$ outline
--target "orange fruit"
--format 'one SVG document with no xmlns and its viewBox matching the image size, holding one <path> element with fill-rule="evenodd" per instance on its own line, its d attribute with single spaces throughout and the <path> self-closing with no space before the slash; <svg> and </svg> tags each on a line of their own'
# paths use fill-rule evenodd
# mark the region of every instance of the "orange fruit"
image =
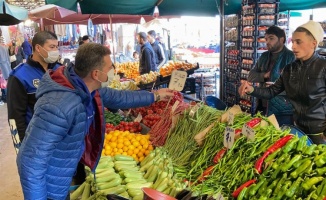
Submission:
<svg viewBox="0 0 326 200">
<path fill-rule="evenodd" d="M 112 154 L 111 153 L 111 150 L 105 150 L 105 154 L 108 155 Z"/>
<path fill-rule="evenodd" d="M 131 143 L 133 143 L 137 141 L 134 137 L 133 139 L 130 140 Z"/>
<path fill-rule="evenodd" d="M 143 148 L 140 144 L 137 148 L 140 150 L 143 149 Z"/>
<path fill-rule="evenodd" d="M 123 149 L 124 152 L 127 152 L 128 151 L 128 147 L 126 146 L 124 146 Z"/>
<path fill-rule="evenodd" d="M 151 145 L 149 145 L 148 150 L 153 150 L 153 146 Z"/>
<path fill-rule="evenodd" d="M 118 136 L 120 135 L 120 131 L 116 130 L 113 132 L 113 135 L 117 137 Z"/>
<path fill-rule="evenodd" d="M 140 152 L 136 155 L 140 158 L 141 157 L 144 157 L 143 153 L 141 152 Z"/>
<path fill-rule="evenodd" d="M 149 146 L 146 142 L 143 146 L 143 149 L 148 149 Z"/>
<path fill-rule="evenodd" d="M 139 142 L 141 145 L 145 145 L 143 144 L 147 143 L 146 139 L 142 138 Z"/>
<path fill-rule="evenodd" d="M 121 154 L 127 156 L 128 155 L 127 152 L 124 152 Z"/>
<path fill-rule="evenodd" d="M 125 140 L 124 143 L 125 146 L 127 146 L 131 145 L 131 142 L 129 140 Z"/>
<path fill-rule="evenodd" d="M 118 149 L 122 149 L 124 147 L 123 143 L 118 143 L 117 146 Z"/>
<path fill-rule="evenodd" d="M 118 148 L 114 148 L 113 151 L 113 152 L 117 153 L 115 152 L 118 152 Z"/>
<path fill-rule="evenodd" d="M 146 151 L 147 150 L 143 148 L 139 150 L 141 151 L 139 152 L 142 152 L 144 155 Z"/>
<path fill-rule="evenodd" d="M 113 142 L 111 142 L 110 145 L 112 148 L 116 148 L 117 147 L 117 143 Z"/>
<path fill-rule="evenodd" d="M 127 153 L 130 157 L 131 156 L 133 155 L 133 150 L 131 150 L 129 149 Z"/>
<path fill-rule="evenodd" d="M 136 141 L 132 143 L 134 147 L 136 147 L 140 146 L 140 143 L 137 141 Z"/>
<path fill-rule="evenodd" d="M 144 157 L 139 157 L 139 162 L 142 162 L 144 159 Z"/>
<path fill-rule="evenodd" d="M 136 159 L 138 158 L 136 154 L 132 154 L 132 156 L 135 160 Z"/>
<path fill-rule="evenodd" d="M 135 139 L 138 141 L 140 141 L 141 140 L 141 136 L 139 135 L 137 135 Z"/>
<path fill-rule="evenodd" d="M 123 137 L 119 136 L 116 138 L 118 138 L 117 141 L 117 143 L 123 143 L 124 142 Z"/>
<path fill-rule="evenodd" d="M 129 145 L 128 148 L 130 150 L 134 150 L 136 148 L 132 145 Z"/>
<path fill-rule="evenodd" d="M 111 140 L 109 141 L 113 142 L 117 141 L 117 137 L 116 136 L 112 136 Z"/>
<path fill-rule="evenodd" d="M 150 151 L 148 150 L 146 150 L 145 153 L 146 156 L 150 154 Z"/>
<path fill-rule="evenodd" d="M 126 138 L 130 141 L 132 138 L 133 140 L 133 135 L 131 134 L 127 135 Z"/>
<path fill-rule="evenodd" d="M 148 134 L 144 136 L 146 137 L 144 138 L 149 139 L 150 137 L 150 135 Z"/>
<path fill-rule="evenodd" d="M 112 148 L 108 145 L 107 146 L 106 144 L 104 149 L 106 150 L 110 150 Z"/>
<path fill-rule="evenodd" d="M 134 148 L 134 154 L 138 154 L 140 151 L 140 150 L 136 148 L 135 150 Z"/>
<path fill-rule="evenodd" d="M 123 150 L 122 149 L 118 149 L 118 153 L 121 154 L 123 153 Z"/>
</svg>

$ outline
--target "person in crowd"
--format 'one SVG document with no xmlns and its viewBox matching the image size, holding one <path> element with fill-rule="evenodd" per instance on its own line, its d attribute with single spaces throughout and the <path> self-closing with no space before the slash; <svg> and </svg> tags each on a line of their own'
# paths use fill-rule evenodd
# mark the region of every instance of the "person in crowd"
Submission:
<svg viewBox="0 0 326 200">
<path fill-rule="evenodd" d="M 75 59 L 75 64 L 68 67 L 61 67 L 54 71 L 48 71 L 43 78 L 37 91 L 37 96 L 38 100 L 35 106 L 35 112 L 31 121 L 27 129 L 25 138 L 17 157 L 17 164 L 25 200 L 26 199 L 65 199 L 69 192 L 70 183 L 78 162 L 80 160 L 87 166 L 94 170 L 101 155 L 105 133 L 104 107 L 111 109 L 124 109 L 151 105 L 154 101 L 167 100 L 173 96 L 173 91 L 166 89 L 161 89 L 153 92 L 143 91 L 121 91 L 112 89 L 107 87 L 114 78 L 114 66 L 110 57 L 110 50 L 101 44 L 91 43 L 83 44 L 78 50 Z"/>
<path fill-rule="evenodd" d="M 133 57 L 134 61 L 139 61 L 139 54 L 136 50 L 134 53 L 133 51 Z"/>
<path fill-rule="evenodd" d="M 255 66 L 250 72 L 248 78 L 249 82 L 259 83 L 259 86 L 263 88 L 270 86 L 271 83 L 276 81 L 279 77 L 281 73 L 286 65 L 291 63 L 296 59 L 292 51 L 286 48 L 285 44 L 286 38 L 284 30 L 276 26 L 272 26 L 267 29 L 265 35 L 266 43 L 268 51 L 264 52 L 259 58 Z M 287 98 L 285 92 L 284 92 L 267 101 L 262 99 L 258 99 L 259 105 L 257 110 L 263 113 L 268 115 L 275 114 L 277 120 L 280 125 L 288 124 L 291 125 L 293 124 L 293 108 L 291 104 Z"/>
<path fill-rule="evenodd" d="M 266 99 L 270 99 L 285 91 L 294 108 L 294 119 L 295 125 L 309 136 L 315 144 L 326 143 L 326 84 L 325 80 L 326 60 L 319 57 L 315 51 L 318 45 L 323 39 L 324 31 L 320 24 L 312 20 L 298 27 L 292 34 L 292 49 L 295 56 L 296 60 L 290 64 L 286 65 L 280 77 L 271 86 L 264 88 L 253 87 L 249 82 L 243 81 L 239 89 L 240 96 L 246 93 L 259 98 Z"/>
<path fill-rule="evenodd" d="M 153 30 L 152 30 L 147 33 L 148 42 L 149 41 L 155 53 L 155 61 L 158 69 L 162 67 L 166 62 L 166 59 L 164 50 L 162 46 L 156 39 L 156 32 Z"/>
<path fill-rule="evenodd" d="M 5 45 L 4 40 L 1 40 L 0 43 L 0 68 L 2 75 L 5 80 L 7 80 L 11 71 L 9 55 L 7 46 Z M 5 102 L 7 102 L 7 89 L 5 88 L 1 88 L 1 94 L 0 105 L 4 105 Z"/>
<path fill-rule="evenodd" d="M 166 46 L 164 41 L 162 37 L 158 36 L 157 39 L 157 40 L 162 47 L 165 54 L 166 62 L 169 60 L 170 60 L 169 50 L 166 49 Z"/>
<path fill-rule="evenodd" d="M 26 56 L 20 43 L 18 42 L 16 42 L 16 47 L 15 51 L 16 55 L 15 53 L 16 57 L 16 65 L 18 65 L 25 62 L 26 61 L 25 57 L 26 59 Z"/>
<path fill-rule="evenodd" d="M 82 37 L 82 42 L 85 43 L 89 43 L 90 41 L 90 39 L 88 35 L 86 35 Z"/>
<path fill-rule="evenodd" d="M 16 46 L 15 42 L 13 42 L 9 45 L 8 52 L 9 50 L 9 54 L 11 65 L 11 69 L 14 69 L 15 68 L 17 64 L 16 63 L 17 60 L 16 55 Z"/>
<path fill-rule="evenodd" d="M 139 60 L 139 67 L 140 73 L 141 75 L 147 73 L 148 73 L 151 71 L 157 71 L 155 53 L 152 47 L 148 41 L 147 42 L 147 37 L 146 33 L 142 32 L 140 32 L 139 34 L 138 32 L 137 39 L 138 43 L 141 45 L 141 50 Z"/>
<path fill-rule="evenodd" d="M 22 46 L 25 56 L 24 60 L 25 58 L 27 61 L 27 59 L 31 54 L 32 56 L 32 46 L 28 40 L 27 36 L 26 38 L 25 36 L 24 41 L 22 44 Z"/>
<path fill-rule="evenodd" d="M 27 60 L 27 62 L 16 67 L 10 74 L 8 81 L 8 93 L 7 98 L 8 102 L 7 106 L 9 123 L 13 134 L 18 132 L 18 136 L 14 142 L 15 149 L 19 147 L 24 138 L 27 126 L 31 120 L 34 110 L 34 106 L 36 102 L 36 98 L 35 94 L 38 87 L 39 87 L 39 83 L 42 77 L 48 69 L 57 69 L 60 65 L 57 61 L 59 56 L 58 45 L 58 41 L 57 37 L 53 32 L 43 31 L 35 34 L 32 41 L 33 49 L 33 53 Z"/>
</svg>

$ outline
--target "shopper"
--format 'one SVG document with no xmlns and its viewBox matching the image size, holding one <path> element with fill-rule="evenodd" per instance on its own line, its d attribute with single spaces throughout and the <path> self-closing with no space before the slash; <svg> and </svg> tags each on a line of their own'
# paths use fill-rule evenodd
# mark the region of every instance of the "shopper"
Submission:
<svg viewBox="0 0 326 200">
<path fill-rule="evenodd" d="M 27 59 L 31 54 L 32 56 L 32 46 L 29 42 L 27 37 L 25 37 L 24 40 L 23 44 L 22 42 L 22 46 L 25 56 L 26 61 Z"/>
<path fill-rule="evenodd" d="M 15 54 L 16 56 L 16 65 L 18 65 L 25 62 L 26 61 L 25 57 L 26 57 L 22 47 L 21 48 L 21 44 L 18 42 L 16 42 Z"/>
<path fill-rule="evenodd" d="M 248 78 L 249 82 L 259 83 L 259 87 L 263 88 L 270 86 L 271 83 L 276 81 L 279 77 L 281 73 L 286 65 L 292 63 L 295 59 L 293 52 L 288 49 L 285 45 L 286 38 L 284 30 L 276 26 L 272 26 L 267 29 L 265 35 L 266 43 L 268 51 L 264 52 L 259 58 L 254 68 L 250 72 Z M 293 124 L 293 108 L 291 104 L 287 98 L 285 92 L 284 92 L 267 101 L 260 99 L 258 101 L 257 111 L 260 111 L 264 114 L 270 115 L 275 114 L 277 120 L 280 125 L 286 124 L 291 125 Z"/>
<path fill-rule="evenodd" d="M 166 63 L 166 59 L 164 50 L 162 46 L 156 39 L 156 32 L 153 30 L 152 30 L 147 33 L 148 42 L 149 41 L 155 53 L 155 59 L 158 70 L 159 69 Z"/>
<path fill-rule="evenodd" d="M 104 106 L 111 109 L 123 109 L 143 106 L 147 106 L 155 101 L 162 100 L 167 100 L 173 96 L 173 92 L 167 89 L 162 89 L 153 93 L 145 91 L 119 91 L 107 87 L 114 77 L 114 67 L 110 57 L 110 50 L 102 45 L 94 43 L 84 44 L 78 49 L 75 60 L 75 66 L 61 67 L 55 71 L 48 72 L 43 78 L 37 91 L 38 102 L 35 106 L 35 112 L 27 130 L 26 136 L 17 157 L 17 161 L 18 169 L 25 199 L 57 199 L 55 200 L 65 199 L 69 191 L 69 185 L 76 168 L 78 161 L 81 159 L 84 164 L 94 170 L 100 157 L 103 146 L 103 141 L 105 133 Z"/>
<path fill-rule="evenodd" d="M 245 81 L 240 86 L 239 91 L 240 95 L 244 95 L 246 93 L 259 98 L 270 99 L 284 91 L 285 91 L 294 108 L 294 117 L 295 125 L 303 131 L 316 143 L 326 143 L 326 90 L 325 76 L 326 60 L 319 57 L 315 51 L 318 45 L 323 39 L 324 32 L 320 24 L 314 21 L 310 21 L 296 28 L 292 36 L 292 48 L 296 57 L 295 61 L 285 67 L 280 77 L 274 84 L 267 88 L 262 88 L 254 87 L 249 83 Z"/>
<path fill-rule="evenodd" d="M 83 45 L 85 43 L 89 43 L 90 41 L 90 39 L 88 35 L 86 35 L 82 37 L 82 39 Z"/>
<path fill-rule="evenodd" d="M 134 61 L 139 61 L 139 54 L 136 50 L 134 53 L 133 51 L 133 57 Z"/>
<path fill-rule="evenodd" d="M 5 46 L 4 41 L 5 40 L 1 40 L 0 43 L 0 68 L 2 75 L 5 80 L 7 80 L 11 71 L 9 55 L 7 46 Z M 4 105 L 5 102 L 7 102 L 7 89 L 5 88 L 1 88 L 1 94 L 0 105 Z"/>
<path fill-rule="evenodd" d="M 16 54 L 15 50 L 16 48 L 15 42 L 12 42 L 9 46 L 8 52 L 9 50 L 9 56 L 11 64 L 11 69 L 14 69 L 16 66 L 17 65 L 16 62 L 17 61 Z"/>
<path fill-rule="evenodd" d="M 147 73 L 148 73 L 151 71 L 157 71 L 156 60 L 154 51 L 152 47 L 148 41 L 147 42 L 147 37 L 146 33 L 142 32 L 140 32 L 139 34 L 138 32 L 137 39 L 138 42 L 141 46 L 141 50 L 139 60 L 139 67 L 140 73 L 141 75 Z"/>
<path fill-rule="evenodd" d="M 57 61 L 59 56 L 57 36 L 51 32 L 44 31 L 36 33 L 32 41 L 33 49 L 33 54 L 28 58 L 26 63 L 20 65 L 13 70 L 10 75 L 8 81 L 8 93 L 7 97 L 8 102 L 7 106 L 8 110 L 8 117 L 11 130 L 14 135 L 18 132 L 19 137 L 15 137 L 14 142 L 14 146 L 18 149 L 25 135 L 26 128 L 30 121 L 34 111 L 34 106 L 36 102 L 36 98 L 35 94 L 42 77 L 48 69 L 56 69 L 61 65 Z"/>
</svg>

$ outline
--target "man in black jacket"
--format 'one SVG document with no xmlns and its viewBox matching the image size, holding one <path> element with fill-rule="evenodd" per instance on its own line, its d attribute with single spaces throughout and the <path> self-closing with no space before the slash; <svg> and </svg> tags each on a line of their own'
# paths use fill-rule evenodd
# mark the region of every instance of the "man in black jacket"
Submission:
<svg viewBox="0 0 326 200">
<path fill-rule="evenodd" d="M 157 71 L 157 68 L 155 60 L 155 54 L 152 47 L 147 40 L 147 36 L 146 33 L 142 32 L 140 32 L 139 34 L 138 32 L 137 39 L 138 42 L 141 46 L 141 50 L 139 60 L 139 70 L 141 75 L 147 73 L 148 73 L 151 71 Z"/>
<path fill-rule="evenodd" d="M 156 32 L 154 30 L 150 30 L 152 31 L 149 31 L 147 36 L 148 40 L 150 43 L 155 53 L 156 63 L 158 69 L 162 67 L 166 62 L 166 59 L 164 50 L 162 46 L 156 39 Z"/>
<path fill-rule="evenodd" d="M 295 125 L 307 134 L 311 138 L 314 143 L 326 143 L 326 76 L 325 72 L 326 68 L 326 60 L 321 58 L 316 54 L 315 50 L 320 42 L 323 40 L 324 31 L 319 23 L 312 21 L 310 21 L 298 27 L 294 32 L 292 38 L 293 45 L 292 48 L 296 58 L 296 60 L 285 67 L 279 79 L 278 78 L 274 84 L 267 88 L 261 88 L 253 87 L 249 82 L 243 82 L 239 89 L 240 96 L 246 93 L 259 98 L 266 99 L 270 99 L 284 91 L 285 91 L 295 110 L 294 117 Z"/>
</svg>

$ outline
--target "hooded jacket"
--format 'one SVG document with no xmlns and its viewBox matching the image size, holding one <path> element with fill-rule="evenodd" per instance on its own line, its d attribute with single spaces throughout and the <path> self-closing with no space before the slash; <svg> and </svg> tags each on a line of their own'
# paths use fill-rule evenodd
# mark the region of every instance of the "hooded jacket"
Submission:
<svg viewBox="0 0 326 200">
<path fill-rule="evenodd" d="M 80 159 L 87 166 L 94 170 L 100 157 L 104 139 L 105 129 L 104 113 L 103 106 L 110 108 L 121 109 L 136 107 L 147 106 L 154 102 L 154 95 L 146 91 L 120 91 L 107 88 L 101 89 L 96 91 L 94 97 L 94 116 L 88 116 L 86 104 L 90 101 L 91 95 L 73 83 L 69 73 L 69 68 L 61 67 L 59 69 L 46 73 L 41 82 L 36 94 L 38 99 L 33 117 L 27 129 L 25 137 L 17 157 L 17 164 L 25 200 L 55 199 L 56 200 L 65 199 L 69 191 L 70 184 L 78 163 Z M 88 127 L 89 117 L 94 117 L 94 122 Z"/>
<path fill-rule="evenodd" d="M 145 44 L 141 46 L 141 51 L 139 59 L 139 70 L 141 75 L 147 73 L 148 73 L 151 71 L 157 71 L 157 67 L 156 62 L 155 53 L 152 47 L 149 42 L 146 42 Z"/>
<path fill-rule="evenodd" d="M 311 58 L 305 61 L 296 60 L 296 61 L 290 64 L 285 67 L 281 76 L 273 85 L 267 88 L 255 88 L 251 95 L 263 99 L 271 99 L 285 90 L 288 98 L 293 106 L 294 108 L 294 121 L 299 128 L 307 134 L 325 133 L 326 127 L 326 64 L 326 60 L 321 58 L 315 53 Z"/>
</svg>

